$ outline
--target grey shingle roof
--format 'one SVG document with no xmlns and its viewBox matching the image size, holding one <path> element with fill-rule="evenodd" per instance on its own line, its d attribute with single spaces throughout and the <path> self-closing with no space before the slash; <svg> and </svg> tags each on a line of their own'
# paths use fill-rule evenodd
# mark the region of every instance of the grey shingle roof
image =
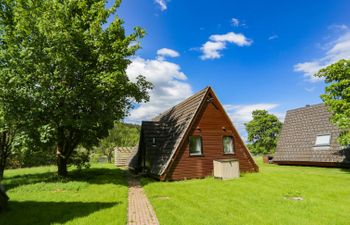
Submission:
<svg viewBox="0 0 350 225">
<path fill-rule="evenodd" d="M 143 142 L 147 150 L 148 157 L 150 160 L 150 174 L 162 175 L 169 163 L 186 132 L 202 103 L 210 87 L 207 87 L 175 106 L 152 119 L 152 121 L 143 121 L 141 131 Z M 153 138 L 156 137 L 155 143 L 153 143 Z"/>
<path fill-rule="evenodd" d="M 329 112 L 324 104 L 318 104 L 296 109 L 287 112 L 281 134 L 278 143 L 274 159 L 275 162 L 279 161 L 300 162 L 334 163 L 350 163 L 348 154 L 350 153 L 336 142 L 341 130 L 330 122 L 331 113 Z M 321 148 L 315 147 L 315 143 L 317 135 L 325 135 L 330 133 L 331 137 L 330 146 Z"/>
</svg>

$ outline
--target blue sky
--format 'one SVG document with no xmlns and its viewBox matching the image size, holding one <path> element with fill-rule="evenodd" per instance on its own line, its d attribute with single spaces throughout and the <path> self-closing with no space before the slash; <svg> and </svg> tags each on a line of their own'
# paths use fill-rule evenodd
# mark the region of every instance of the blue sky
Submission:
<svg viewBox="0 0 350 225">
<path fill-rule="evenodd" d="M 324 82 L 313 77 L 313 72 L 342 58 L 350 58 L 350 1 L 244 1 L 220 0 L 214 1 L 186 0 L 124 0 L 116 13 L 124 20 L 127 33 L 131 32 L 133 26 L 140 26 L 146 30 L 147 36 L 140 41 L 142 48 L 137 54 L 127 71 L 131 80 L 141 73 L 154 83 L 155 87 L 151 94 L 151 101 L 137 106 L 132 112 L 126 121 L 135 122 L 149 119 L 192 94 L 209 85 L 213 88 L 239 130 L 244 135 L 244 122 L 249 121 L 252 109 L 267 109 L 283 120 L 286 110 L 322 102 L 318 96 L 324 91 Z"/>
</svg>

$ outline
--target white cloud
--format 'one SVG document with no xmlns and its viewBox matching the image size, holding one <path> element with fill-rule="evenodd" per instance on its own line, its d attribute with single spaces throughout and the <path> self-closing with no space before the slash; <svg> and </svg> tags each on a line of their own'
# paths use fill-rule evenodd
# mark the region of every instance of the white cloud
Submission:
<svg viewBox="0 0 350 225">
<path fill-rule="evenodd" d="M 235 126 L 238 130 L 240 134 L 244 139 L 246 142 L 247 135 L 244 124 L 252 120 L 252 112 L 255 110 L 266 110 L 275 115 L 282 121 L 284 120 L 284 113 L 279 112 L 274 110 L 278 107 L 278 104 L 270 103 L 259 103 L 261 104 L 240 105 L 224 105 L 224 107 L 231 119 Z"/>
<path fill-rule="evenodd" d="M 148 81 L 152 82 L 154 86 L 150 93 L 150 101 L 146 103 L 141 103 L 135 109 L 131 110 L 129 117 L 125 120 L 129 122 L 138 123 L 144 120 L 148 120 L 178 103 L 191 95 L 192 95 L 192 88 L 186 81 L 187 77 L 181 70 L 180 65 L 167 61 L 158 59 L 145 59 L 140 57 L 132 58 L 132 62 L 128 67 L 126 71 L 131 81 L 134 81 L 139 74 L 145 76 Z"/>
<path fill-rule="evenodd" d="M 316 87 L 308 87 L 310 88 L 306 87 L 305 89 L 306 91 L 311 93 L 314 92 L 315 88 Z"/>
<path fill-rule="evenodd" d="M 228 32 L 228 33 L 220 35 L 216 34 L 209 37 L 209 41 L 203 44 L 201 48 L 202 54 L 201 58 L 202 60 L 211 59 L 221 58 L 222 55 L 221 55 L 219 51 L 225 49 L 227 44 L 227 43 L 231 43 L 236 44 L 236 45 L 241 47 L 245 46 L 249 46 L 252 44 L 252 40 L 248 39 L 244 35 L 240 33 Z"/>
<path fill-rule="evenodd" d="M 232 26 L 237 27 L 241 24 L 240 23 L 239 19 L 235 18 L 232 18 L 231 21 Z"/>
<path fill-rule="evenodd" d="M 268 36 L 268 40 L 273 40 L 279 38 L 279 36 L 275 34 L 271 35 L 269 38 Z"/>
<path fill-rule="evenodd" d="M 211 40 L 215 42 L 224 42 L 233 43 L 239 46 L 250 46 L 252 43 L 252 41 L 246 38 L 243 34 L 239 33 L 237 34 L 233 32 L 229 32 L 229 33 L 221 35 L 212 35 L 208 38 Z"/>
<path fill-rule="evenodd" d="M 330 25 L 328 28 L 328 29 L 333 30 L 341 31 L 342 30 L 347 30 L 349 29 L 347 25 L 343 24 L 332 24 L 334 25 Z"/>
<path fill-rule="evenodd" d="M 167 9 L 166 1 L 164 0 L 155 0 L 155 4 L 156 2 L 160 7 L 161 10 L 164 11 Z"/>
<path fill-rule="evenodd" d="M 199 49 L 203 52 L 203 56 L 202 54 L 201 59 L 205 60 L 206 59 L 213 59 L 220 58 L 222 55 L 218 52 L 221 50 L 226 48 L 226 43 L 222 42 L 217 42 L 208 41 Z"/>
<path fill-rule="evenodd" d="M 157 51 L 157 59 L 162 60 L 166 59 L 164 58 L 167 57 L 179 57 L 180 55 L 177 51 L 167 48 L 162 48 Z"/>
<path fill-rule="evenodd" d="M 294 65 L 294 71 L 298 72 L 302 72 L 307 80 L 307 81 L 314 82 L 324 80 L 321 78 L 313 76 L 321 69 L 342 59 L 350 59 L 350 31 L 346 25 L 333 25 L 332 28 L 342 32 L 340 36 L 334 40 L 324 44 L 325 54 L 324 56 L 318 59 L 300 63 Z"/>
<path fill-rule="evenodd" d="M 308 79 L 308 81 L 313 82 L 321 81 L 322 79 L 322 78 L 314 76 L 323 66 L 320 65 L 320 62 L 316 61 L 311 61 L 309 62 L 299 63 L 294 66 L 294 71 L 299 72 L 303 72 L 305 77 L 309 78 Z"/>
</svg>

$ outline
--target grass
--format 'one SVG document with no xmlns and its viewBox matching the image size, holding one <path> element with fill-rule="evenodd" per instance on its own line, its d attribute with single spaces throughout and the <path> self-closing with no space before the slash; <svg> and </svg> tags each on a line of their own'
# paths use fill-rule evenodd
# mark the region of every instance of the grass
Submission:
<svg viewBox="0 0 350 225">
<path fill-rule="evenodd" d="M 161 224 L 217 224 L 236 224 L 261 225 L 265 224 L 302 225 L 319 225 L 324 224 L 341 225 L 350 224 L 350 170 L 332 168 L 300 167 L 269 165 L 264 164 L 258 159 L 261 173 L 243 174 L 239 179 L 224 181 L 211 178 L 174 182 L 155 182 L 149 179 L 142 180 L 146 192 L 155 210 Z"/>
<path fill-rule="evenodd" d="M 9 210 L 0 215 L 0 225 L 54 225 L 58 224 L 73 225 L 86 225 L 93 224 L 114 225 L 126 223 L 127 201 L 127 188 L 126 175 L 125 171 L 116 168 L 112 165 L 93 165 L 92 168 L 80 171 L 76 170 L 71 171 L 68 179 L 62 180 L 55 175 L 56 167 L 40 167 L 27 169 L 5 170 L 5 178 L 3 182 L 8 192 L 6 193 L 10 196 Z"/>
<path fill-rule="evenodd" d="M 236 224 L 258 225 L 268 224 L 299 225 L 308 224 L 319 225 L 323 224 L 342 225 L 349 224 L 350 218 L 350 170 L 331 168 L 279 166 L 262 164 L 258 158 L 261 173 L 244 174 L 239 179 L 224 181 L 211 178 L 174 182 L 157 182 L 153 180 L 144 178 L 142 182 L 145 190 L 156 212 L 161 224 L 197 224 Z M 54 225 L 58 224 L 73 225 L 92 225 L 126 224 L 127 198 L 127 191 L 126 172 L 111 165 L 93 165 L 91 169 L 70 171 L 70 178 L 62 180 L 55 175 L 56 167 L 40 167 L 27 169 L 7 170 L 3 182 L 8 190 L 8 194 L 11 198 L 9 210 L 0 215 L 0 225 Z"/>
</svg>

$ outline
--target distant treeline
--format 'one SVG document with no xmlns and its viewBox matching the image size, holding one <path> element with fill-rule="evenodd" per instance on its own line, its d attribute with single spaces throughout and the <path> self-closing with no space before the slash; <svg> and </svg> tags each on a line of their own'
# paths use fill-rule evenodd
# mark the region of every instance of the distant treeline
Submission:
<svg viewBox="0 0 350 225">
<path fill-rule="evenodd" d="M 99 145 L 91 149 L 86 149 L 78 145 L 77 154 L 73 155 L 72 160 L 78 160 L 82 163 L 86 163 L 93 157 L 106 156 L 109 162 L 113 162 L 113 151 L 114 147 L 119 146 L 134 146 L 139 142 L 140 125 L 127 123 L 117 122 L 111 130 L 109 130 L 109 135 L 105 138 L 100 140 Z M 12 154 L 10 156 L 7 164 L 7 168 L 15 168 L 30 167 L 48 165 L 54 165 L 56 162 L 55 147 L 53 146 L 49 149 L 36 146 L 31 147 L 29 146 L 19 146 L 16 151 Z"/>
</svg>

